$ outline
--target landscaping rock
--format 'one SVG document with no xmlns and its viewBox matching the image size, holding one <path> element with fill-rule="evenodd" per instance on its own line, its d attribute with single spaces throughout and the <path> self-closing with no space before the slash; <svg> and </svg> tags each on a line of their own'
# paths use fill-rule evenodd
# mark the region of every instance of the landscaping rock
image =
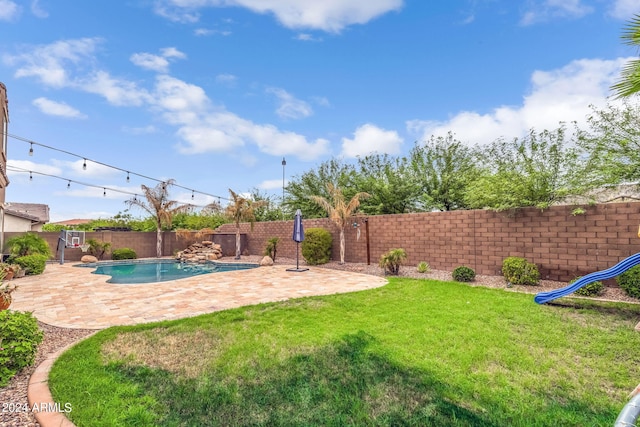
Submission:
<svg viewBox="0 0 640 427">
<path fill-rule="evenodd" d="M 274 262 L 271 257 L 267 256 L 264 256 L 260 262 L 260 266 L 273 266 L 274 264 Z"/>
<path fill-rule="evenodd" d="M 222 258 L 222 250 L 221 246 L 210 241 L 206 241 L 199 243 L 194 243 L 187 248 L 181 251 L 176 254 L 176 259 L 182 262 L 201 263 L 208 261 L 217 260 Z"/>
<path fill-rule="evenodd" d="M 99 260 L 94 256 L 92 255 L 84 255 L 83 257 L 82 255 L 81 262 L 84 263 L 95 263 Z"/>
</svg>

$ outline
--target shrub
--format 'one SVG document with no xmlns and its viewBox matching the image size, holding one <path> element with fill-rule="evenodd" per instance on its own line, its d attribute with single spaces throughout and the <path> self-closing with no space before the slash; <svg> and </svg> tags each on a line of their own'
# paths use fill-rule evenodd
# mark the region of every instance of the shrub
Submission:
<svg viewBox="0 0 640 427">
<path fill-rule="evenodd" d="M 460 282 L 470 282 L 474 280 L 476 275 L 475 271 L 472 268 L 464 266 L 459 266 L 454 269 L 452 273 L 453 279 Z"/>
<path fill-rule="evenodd" d="M 628 295 L 635 298 L 640 298 L 640 265 L 633 267 L 625 272 L 616 277 L 616 281 L 620 287 Z"/>
<path fill-rule="evenodd" d="M 426 273 L 430 271 L 430 267 L 428 263 L 423 261 L 424 262 L 420 262 L 417 266 L 417 271 L 420 273 Z"/>
<path fill-rule="evenodd" d="M 332 237 L 330 232 L 322 228 L 311 228 L 305 231 L 304 239 L 301 244 L 302 255 L 308 264 L 313 265 L 326 264 L 331 258 Z"/>
<path fill-rule="evenodd" d="M 599 281 L 595 281 L 584 286 L 574 292 L 574 294 L 582 296 L 587 296 L 587 297 L 603 295 L 604 291 L 604 287 L 603 283 Z M 581 277 L 577 277 L 569 282 L 571 284 L 577 281 Z"/>
<path fill-rule="evenodd" d="M 25 270 L 25 275 L 38 275 L 43 273 L 45 269 L 46 263 L 48 256 L 41 254 L 33 254 L 15 258 L 12 262 L 18 265 Z"/>
<path fill-rule="evenodd" d="M 385 274 L 398 275 L 400 268 L 401 264 L 406 260 L 407 256 L 405 250 L 401 248 L 396 249 L 392 249 L 387 253 L 382 255 L 379 262 L 380 267 L 381 267 L 385 270 Z"/>
<path fill-rule="evenodd" d="M 277 244 L 279 243 L 280 239 L 281 238 L 275 237 L 267 239 L 267 242 L 264 253 L 265 256 L 269 256 L 275 263 L 277 251 Z"/>
<path fill-rule="evenodd" d="M 137 259 L 137 255 L 135 251 L 133 249 L 127 248 L 119 248 L 121 249 L 116 249 L 112 251 L 112 259 L 115 260 L 120 260 Z"/>
<path fill-rule="evenodd" d="M 23 368 L 30 365 L 34 362 L 37 346 L 43 340 L 43 333 L 39 329 L 36 320 L 31 313 L 7 310 L 0 311 L 0 387 L 6 386 L 10 379 Z"/>
<path fill-rule="evenodd" d="M 95 239 L 89 239 L 85 242 L 90 246 L 88 250 L 90 254 L 101 260 L 104 256 L 104 254 L 110 250 L 112 244 L 110 243 L 99 241 Z"/>
<path fill-rule="evenodd" d="M 538 268 L 535 264 L 528 262 L 525 258 L 517 257 L 508 257 L 503 260 L 502 271 L 503 275 L 508 283 L 515 285 L 535 285 L 539 284 L 540 278 L 540 274 Z"/>
<path fill-rule="evenodd" d="M 48 243 L 44 239 L 33 233 L 27 233 L 23 235 L 14 237 L 6 241 L 5 247 L 13 257 L 20 257 L 28 255 L 39 254 L 45 255 L 47 257 L 52 256 Z"/>
</svg>

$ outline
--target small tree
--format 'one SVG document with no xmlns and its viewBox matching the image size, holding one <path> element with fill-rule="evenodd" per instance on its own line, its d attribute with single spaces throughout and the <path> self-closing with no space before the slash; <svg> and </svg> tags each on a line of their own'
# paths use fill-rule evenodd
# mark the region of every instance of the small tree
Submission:
<svg viewBox="0 0 640 427">
<path fill-rule="evenodd" d="M 256 220 L 255 213 L 256 209 L 266 205 L 267 201 L 254 201 L 248 198 L 243 197 L 229 189 L 231 197 L 231 202 L 227 207 L 225 212 L 227 217 L 235 223 L 236 227 L 236 254 L 235 259 L 240 259 L 241 255 L 240 226 L 240 222 L 249 222 L 252 230 Z"/>
<path fill-rule="evenodd" d="M 350 222 L 350 218 L 355 212 L 360 204 L 360 200 L 369 197 L 369 193 L 361 192 L 355 194 L 347 204 L 346 200 L 340 188 L 336 187 L 330 183 L 326 184 L 329 195 L 329 200 L 319 196 L 308 196 L 328 213 L 329 219 L 337 225 L 340 231 L 340 263 L 344 265 L 345 246 L 344 229 Z"/>
<path fill-rule="evenodd" d="M 169 199 L 168 189 L 175 181 L 170 179 L 151 188 L 144 185 L 141 186 L 146 202 L 136 197 L 125 202 L 129 207 L 136 206 L 142 208 L 154 217 L 157 235 L 157 256 L 162 257 L 162 231 L 163 227 L 171 228 L 172 219 L 173 215 L 181 212 L 185 212 L 190 209 L 189 205 L 180 204 L 176 201 Z"/>
</svg>

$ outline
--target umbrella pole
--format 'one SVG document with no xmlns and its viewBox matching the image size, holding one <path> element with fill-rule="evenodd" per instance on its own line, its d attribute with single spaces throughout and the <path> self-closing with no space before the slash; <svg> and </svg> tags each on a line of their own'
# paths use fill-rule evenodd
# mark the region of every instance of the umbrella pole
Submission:
<svg viewBox="0 0 640 427">
<path fill-rule="evenodd" d="M 299 269 L 299 242 L 296 242 L 296 269 Z"/>
</svg>

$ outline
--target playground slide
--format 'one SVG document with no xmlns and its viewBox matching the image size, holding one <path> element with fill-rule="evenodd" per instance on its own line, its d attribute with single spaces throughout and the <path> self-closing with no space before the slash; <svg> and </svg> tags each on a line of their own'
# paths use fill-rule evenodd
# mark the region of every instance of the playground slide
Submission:
<svg viewBox="0 0 640 427">
<path fill-rule="evenodd" d="M 608 269 L 587 274 L 568 286 L 551 291 L 538 293 L 533 300 L 539 304 L 543 304 L 555 299 L 571 294 L 582 287 L 590 283 L 597 281 L 613 278 L 628 270 L 634 266 L 640 263 L 640 252 L 625 259 L 612 267 Z"/>
</svg>

